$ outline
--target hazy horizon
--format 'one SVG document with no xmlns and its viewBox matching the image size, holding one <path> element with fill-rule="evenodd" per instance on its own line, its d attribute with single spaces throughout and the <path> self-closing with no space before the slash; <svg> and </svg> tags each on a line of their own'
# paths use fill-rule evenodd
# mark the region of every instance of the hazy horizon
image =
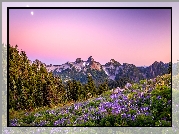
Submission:
<svg viewBox="0 0 179 134">
<path fill-rule="evenodd" d="M 133 64 L 137 66 L 149 66 L 155 61 L 167 63 L 171 61 L 171 9 L 9 9 L 9 43 L 14 46 L 17 44 L 19 49 L 25 51 L 29 59 L 33 61 L 37 59 L 48 65 L 50 64 L 59 65 L 69 62 L 74 62 L 76 58 L 80 58 L 85 61 L 91 56 L 98 62 L 99 62 L 103 65 L 113 59 L 114 59 L 120 63 L 126 63 Z"/>
</svg>

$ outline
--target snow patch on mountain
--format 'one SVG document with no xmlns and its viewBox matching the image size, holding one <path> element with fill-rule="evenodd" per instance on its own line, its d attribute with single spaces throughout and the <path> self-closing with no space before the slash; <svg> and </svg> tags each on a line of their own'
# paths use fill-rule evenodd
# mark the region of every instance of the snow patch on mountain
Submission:
<svg viewBox="0 0 179 134">
<path fill-rule="evenodd" d="M 61 72 L 63 70 L 61 68 L 57 68 L 56 71 L 57 72 Z"/>
<path fill-rule="evenodd" d="M 87 62 L 86 64 L 88 67 L 89 63 L 89 62 Z"/>
<path fill-rule="evenodd" d="M 115 75 L 111 75 L 110 77 L 109 75 L 109 79 L 115 80 Z"/>
<path fill-rule="evenodd" d="M 54 66 L 50 66 L 52 67 L 48 67 L 47 70 L 47 71 L 51 72 L 52 70 L 52 72 L 58 67 Z"/>
<path fill-rule="evenodd" d="M 106 69 L 104 69 L 105 73 L 109 76 L 109 74 Z"/>
<path fill-rule="evenodd" d="M 109 77 L 109 72 L 107 70 L 105 66 L 102 66 L 102 68 Z"/>
<path fill-rule="evenodd" d="M 86 66 L 86 62 L 83 62 L 83 66 Z"/>
<path fill-rule="evenodd" d="M 66 64 L 63 64 L 62 67 L 65 71 L 67 68 L 70 68 L 70 66 Z"/>
<path fill-rule="evenodd" d="M 115 75 L 119 74 L 118 73 L 119 67 L 117 67 L 115 71 Z"/>
</svg>

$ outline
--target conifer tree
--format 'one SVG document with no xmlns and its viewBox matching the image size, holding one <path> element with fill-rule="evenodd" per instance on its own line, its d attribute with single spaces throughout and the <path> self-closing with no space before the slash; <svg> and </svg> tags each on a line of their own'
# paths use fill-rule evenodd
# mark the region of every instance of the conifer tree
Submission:
<svg viewBox="0 0 179 134">
<path fill-rule="evenodd" d="M 101 83 L 98 88 L 97 95 L 101 95 L 103 92 L 103 87 Z"/>
<path fill-rule="evenodd" d="M 72 90 L 71 89 L 72 99 L 73 101 L 77 101 L 78 99 L 78 88 L 77 81 L 75 80 L 72 81 L 73 85 Z"/>
<path fill-rule="evenodd" d="M 93 97 L 96 95 L 96 88 L 94 82 L 92 78 L 93 77 L 89 75 L 87 76 L 88 80 L 87 85 L 87 90 L 89 94 L 90 92 Z"/>
<path fill-rule="evenodd" d="M 55 77 L 57 78 L 54 78 L 54 84 L 55 88 L 54 89 L 54 94 L 53 92 L 54 96 L 53 99 L 54 97 L 54 103 L 56 104 L 60 103 L 64 103 L 65 101 L 65 88 L 63 84 L 61 79 L 59 77 Z"/>
<path fill-rule="evenodd" d="M 66 86 L 67 94 L 66 92 L 67 96 L 67 101 L 71 101 L 72 99 L 72 91 L 71 93 L 73 86 L 73 84 L 70 79 L 69 82 L 68 80 Z"/>
<path fill-rule="evenodd" d="M 85 97 L 84 96 L 82 85 L 78 80 L 76 83 L 77 94 L 78 98 L 78 100 L 79 100 Z"/>
</svg>

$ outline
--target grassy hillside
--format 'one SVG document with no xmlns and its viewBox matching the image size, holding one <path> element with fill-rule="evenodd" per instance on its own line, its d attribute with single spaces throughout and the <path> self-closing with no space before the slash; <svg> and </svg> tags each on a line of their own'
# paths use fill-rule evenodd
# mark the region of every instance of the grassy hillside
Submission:
<svg viewBox="0 0 179 134">
<path fill-rule="evenodd" d="M 131 88 L 127 89 L 116 94 L 114 94 L 109 91 L 107 91 L 97 97 L 84 101 L 78 102 L 64 106 L 57 106 L 50 109 L 49 108 L 39 109 L 30 112 L 26 111 L 17 112 L 13 111 L 10 112 L 10 120 L 9 122 L 10 126 L 171 126 L 171 74 L 165 74 L 167 75 L 159 76 L 155 79 L 147 80 L 143 80 L 138 83 L 133 84 Z"/>
</svg>

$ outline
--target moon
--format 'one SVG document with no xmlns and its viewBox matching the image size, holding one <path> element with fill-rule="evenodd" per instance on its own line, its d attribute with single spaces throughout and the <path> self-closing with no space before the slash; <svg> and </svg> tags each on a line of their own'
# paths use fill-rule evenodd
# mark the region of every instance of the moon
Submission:
<svg viewBox="0 0 179 134">
<path fill-rule="evenodd" d="M 32 10 L 31 13 L 32 16 L 34 14 Z"/>
</svg>

